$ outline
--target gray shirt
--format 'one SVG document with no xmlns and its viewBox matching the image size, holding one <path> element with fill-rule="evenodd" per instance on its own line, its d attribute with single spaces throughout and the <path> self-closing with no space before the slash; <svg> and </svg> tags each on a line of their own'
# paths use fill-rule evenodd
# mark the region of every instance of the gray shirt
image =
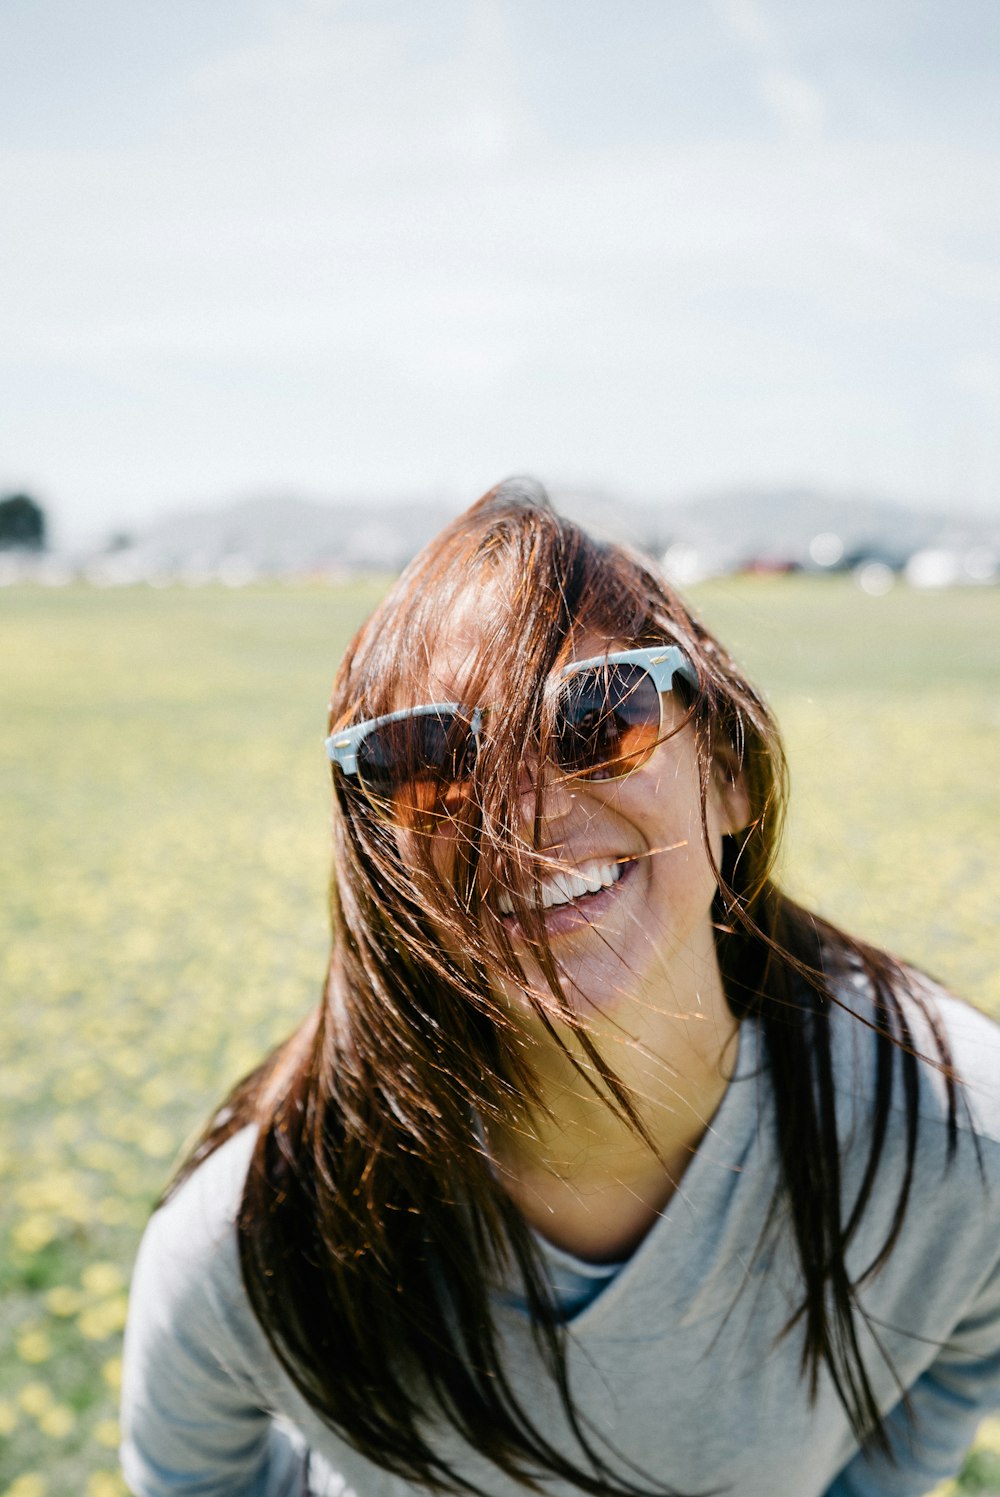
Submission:
<svg viewBox="0 0 1000 1497">
<path fill-rule="evenodd" d="M 743 1021 L 735 1076 L 678 1189 L 636 1252 L 567 1327 L 569 1370 L 576 1404 L 597 1434 L 650 1478 L 683 1494 L 727 1489 L 740 1497 L 919 1497 L 957 1469 L 983 1414 L 1000 1405 L 1000 1028 L 964 1004 L 940 994 L 934 1000 L 950 1039 L 970 1115 L 961 1110 L 958 1157 L 947 1167 L 945 1088 L 937 1070 L 922 1066 L 920 1138 L 912 1202 L 889 1264 L 861 1291 L 871 1330 L 861 1329 L 869 1373 L 900 1456 L 897 1465 L 861 1454 L 826 1374 L 811 1405 L 801 1371 L 801 1334 L 780 1335 L 802 1294 L 796 1252 L 781 1222 L 758 1250 L 777 1175 L 771 1096 L 758 1025 Z M 306 1449 L 312 1492 L 330 1497 L 401 1497 L 420 1490 L 376 1467 L 320 1422 L 277 1363 L 249 1306 L 240 1278 L 234 1224 L 253 1140 L 248 1128 L 208 1159 L 148 1225 L 136 1267 L 126 1341 L 122 1457 L 127 1482 L 140 1497 L 290 1497 L 300 1491 Z M 872 1033 L 857 1019 L 834 1010 L 832 1020 L 846 1204 L 855 1198 L 867 1155 L 873 1072 Z M 497 1315 L 514 1390 L 546 1436 L 581 1462 L 552 1384 L 538 1360 L 526 1315 L 511 1294 L 497 1296 Z M 848 1259 L 854 1274 L 866 1267 L 886 1237 L 906 1151 L 901 1095 L 895 1104 L 873 1199 Z M 442 1426 L 437 1447 L 467 1478 L 493 1497 L 524 1497 L 524 1490 Z M 900 1409 L 900 1383 L 909 1391 L 917 1422 L 911 1430 Z M 860 985 L 843 996 L 861 1013 L 867 1005 Z M 932 1050 L 923 1023 L 914 1018 L 924 1052 Z M 970 1132 L 979 1135 L 982 1170 Z"/>
</svg>

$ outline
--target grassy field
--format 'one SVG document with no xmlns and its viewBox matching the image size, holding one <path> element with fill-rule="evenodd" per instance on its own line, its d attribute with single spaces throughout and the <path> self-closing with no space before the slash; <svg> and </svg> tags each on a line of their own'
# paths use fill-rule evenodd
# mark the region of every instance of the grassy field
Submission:
<svg viewBox="0 0 1000 1497">
<path fill-rule="evenodd" d="M 0 593 L 0 784 L 2 909 L 0 919 L 4 1055 L 0 1170 L 0 1494 L 17 1497 L 116 1497 L 116 1394 L 128 1272 L 140 1230 L 177 1150 L 229 1084 L 300 1017 L 315 998 L 324 968 L 328 771 L 321 749 L 328 684 L 348 634 L 379 594 L 371 587 L 171 590 L 8 589 Z M 867 597 L 840 579 L 780 579 L 715 583 L 697 595 L 702 612 L 765 688 L 784 726 L 793 770 L 793 807 L 784 878 L 793 893 L 880 943 L 909 956 L 985 1007 L 1000 1005 L 1000 775 L 1000 589 Z M 961 1481 L 961 1491 L 1000 1492 L 1000 1438 L 991 1424 Z"/>
</svg>

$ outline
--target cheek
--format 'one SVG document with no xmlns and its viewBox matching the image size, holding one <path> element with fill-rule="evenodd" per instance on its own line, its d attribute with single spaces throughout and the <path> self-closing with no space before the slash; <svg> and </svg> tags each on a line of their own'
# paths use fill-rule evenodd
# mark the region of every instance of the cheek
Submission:
<svg viewBox="0 0 1000 1497">
<path fill-rule="evenodd" d="M 663 764 L 645 788 L 643 799 L 631 806 L 631 819 L 640 830 L 651 857 L 647 897 L 659 918 L 672 909 L 681 928 L 690 917 L 701 914 L 710 906 L 718 885 L 714 867 L 721 865 L 723 824 L 720 803 L 712 790 L 708 793 L 703 826 L 700 784 L 696 760 L 686 755 Z"/>
<path fill-rule="evenodd" d="M 443 817 L 438 825 L 428 818 L 426 825 L 397 830 L 396 836 L 397 844 L 404 866 L 408 869 L 429 874 L 449 889 L 453 885 L 457 855 L 458 837 L 454 823 Z"/>
<path fill-rule="evenodd" d="M 709 850 L 717 868 L 721 866 L 723 838 L 723 816 L 711 797 L 706 807 L 706 817 L 708 832 L 707 852 Z"/>
<path fill-rule="evenodd" d="M 697 760 L 685 745 L 669 742 L 661 748 L 658 758 L 634 785 L 623 781 L 623 796 L 629 796 L 632 819 L 652 846 L 676 845 L 686 847 L 689 856 L 695 856 L 704 849 L 701 791 Z M 713 832 L 713 806 L 711 796 L 707 808 L 710 836 Z"/>
</svg>

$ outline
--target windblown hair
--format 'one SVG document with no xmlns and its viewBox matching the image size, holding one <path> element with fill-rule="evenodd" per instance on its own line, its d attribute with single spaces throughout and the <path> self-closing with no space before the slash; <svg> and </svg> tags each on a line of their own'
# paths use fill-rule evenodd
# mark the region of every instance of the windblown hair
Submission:
<svg viewBox="0 0 1000 1497">
<path fill-rule="evenodd" d="M 714 766 L 722 752 L 737 762 L 752 812 L 746 831 L 725 838 L 713 915 L 723 987 L 735 1017 L 755 1016 L 765 1037 L 781 1172 L 772 1213 L 791 1231 L 801 1268 L 802 1301 L 791 1323 L 802 1339 L 803 1375 L 813 1395 L 825 1367 L 859 1441 L 884 1442 L 880 1415 L 861 1350 L 858 1288 L 890 1255 L 908 1207 L 918 1131 L 918 1054 L 901 998 L 909 979 L 898 963 L 800 908 L 772 877 L 783 817 L 786 766 L 777 730 L 763 702 L 725 651 L 649 564 L 556 515 L 536 484 L 512 479 L 471 506 L 417 557 L 349 647 L 332 689 L 330 729 L 434 699 L 429 665 L 465 619 L 456 661 L 463 702 L 503 702 L 487 723 L 443 869 L 431 822 L 402 836 L 355 783 L 334 771 L 332 955 L 319 1013 L 232 1092 L 188 1161 L 180 1178 L 247 1122 L 259 1129 L 238 1223 L 242 1273 L 251 1304 L 280 1362 L 316 1412 L 373 1463 L 433 1490 L 474 1491 L 437 1450 L 433 1430 L 442 1421 L 527 1489 L 554 1475 L 597 1497 L 647 1497 L 666 1488 L 597 1440 L 574 1408 L 561 1327 L 531 1235 L 485 1154 L 484 1128 L 506 1125 L 539 1101 L 529 1046 L 498 994 L 503 983 L 516 984 L 591 1087 L 642 1135 L 636 1104 L 562 991 L 559 966 L 546 942 L 539 881 L 550 867 L 539 850 L 542 787 L 538 786 L 533 837 L 523 830 L 518 772 L 528 743 L 544 762 L 554 726 L 549 682 L 584 634 L 633 645 L 676 642 L 696 667 L 699 685 L 684 698 L 700 765 L 703 814 Z M 829 1016 L 846 976 L 861 973 L 870 990 L 876 1081 L 866 1168 L 856 1200 L 844 1205 Z M 490 1290 L 514 1274 L 524 1287 L 538 1349 L 557 1387 L 580 1453 L 572 1461 L 548 1439 L 516 1397 L 503 1361 Z M 852 1278 L 846 1258 L 872 1194 L 895 1093 L 902 1086 L 908 1153 L 888 1234 L 875 1259 Z M 509 895 L 542 981 L 523 972 L 496 903 L 501 890 Z M 938 1065 L 946 1074 L 954 1149 L 956 1089 L 945 1042 L 928 1012 Z"/>
</svg>

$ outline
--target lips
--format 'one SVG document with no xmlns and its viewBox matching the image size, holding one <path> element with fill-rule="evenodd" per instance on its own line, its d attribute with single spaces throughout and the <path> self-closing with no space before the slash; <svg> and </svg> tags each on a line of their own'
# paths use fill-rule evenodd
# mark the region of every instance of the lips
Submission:
<svg viewBox="0 0 1000 1497">
<path fill-rule="evenodd" d="M 562 868 L 540 881 L 540 907 L 545 911 L 546 925 L 550 932 L 599 917 L 612 898 L 616 885 L 633 871 L 633 860 L 618 858 L 594 858 L 572 867 Z M 514 924 L 512 901 L 508 895 L 500 894 L 497 906 L 500 915 Z"/>
<path fill-rule="evenodd" d="M 562 869 L 540 882 L 539 890 L 541 907 L 547 909 L 567 904 L 610 887 L 620 879 L 622 870 L 619 861 L 593 859 L 573 869 Z M 498 901 L 498 907 L 501 914 L 511 914 L 514 909 L 509 895 L 501 894 Z"/>
</svg>

